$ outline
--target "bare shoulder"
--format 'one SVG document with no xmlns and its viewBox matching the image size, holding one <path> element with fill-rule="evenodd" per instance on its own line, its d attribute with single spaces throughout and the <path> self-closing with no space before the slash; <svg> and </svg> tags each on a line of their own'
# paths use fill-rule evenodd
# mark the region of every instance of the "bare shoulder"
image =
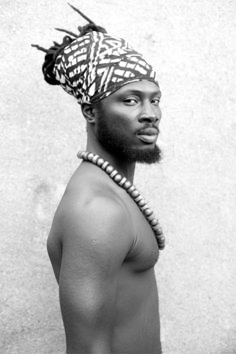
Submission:
<svg viewBox="0 0 236 354">
<path fill-rule="evenodd" d="M 62 236 L 63 247 L 72 249 L 78 247 L 84 251 L 87 249 L 92 250 L 97 254 L 101 249 L 103 253 L 109 252 L 109 254 L 115 253 L 115 257 L 125 258 L 132 246 L 133 240 L 133 233 L 131 221 L 126 209 L 119 199 L 111 196 L 107 193 L 96 193 L 98 194 L 84 193 L 81 191 L 80 197 L 76 196 L 71 196 L 64 200 L 60 212 L 61 216 Z"/>
</svg>

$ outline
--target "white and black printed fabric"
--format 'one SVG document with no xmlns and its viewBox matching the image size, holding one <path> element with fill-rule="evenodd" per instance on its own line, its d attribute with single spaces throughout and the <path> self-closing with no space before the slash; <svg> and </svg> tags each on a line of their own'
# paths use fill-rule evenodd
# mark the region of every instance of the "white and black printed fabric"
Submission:
<svg viewBox="0 0 236 354">
<path fill-rule="evenodd" d="M 104 33 L 93 31 L 83 36 L 79 37 L 63 49 L 65 50 L 58 56 L 54 67 L 54 71 L 56 78 L 60 83 L 64 90 L 75 97 L 79 103 L 95 103 L 108 96 L 126 84 L 145 79 L 152 81 L 158 85 L 156 74 L 151 65 L 146 62 L 141 54 L 131 48 L 124 39 L 116 38 Z"/>
</svg>

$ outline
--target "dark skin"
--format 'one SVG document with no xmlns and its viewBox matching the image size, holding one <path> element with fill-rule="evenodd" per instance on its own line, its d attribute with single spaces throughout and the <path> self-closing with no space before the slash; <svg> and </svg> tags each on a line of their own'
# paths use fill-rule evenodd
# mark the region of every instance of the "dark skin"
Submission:
<svg viewBox="0 0 236 354">
<path fill-rule="evenodd" d="M 114 353 L 161 354 L 158 298 L 154 267 L 159 255 L 156 241 L 151 228 L 135 203 L 126 192 L 115 183 L 99 167 L 83 161 L 72 177 L 56 212 L 48 240 L 48 251 L 59 287 L 61 309 L 66 333 L 67 354 L 109 354 Z M 134 148 L 143 151 L 154 148 L 158 136 L 146 137 L 142 130 L 141 138 L 138 133 L 147 124 L 157 127 L 161 116 L 159 105 L 160 92 L 156 84 L 145 80 L 126 85 L 96 105 L 83 104 L 82 111 L 87 121 L 88 138 L 87 143 L 87 150 L 98 154 L 109 162 L 123 175 L 133 182 L 135 163 L 110 152 L 103 145 L 98 136 L 98 121 L 101 116 L 113 125 L 111 120 L 116 119 L 116 129 Z"/>
</svg>

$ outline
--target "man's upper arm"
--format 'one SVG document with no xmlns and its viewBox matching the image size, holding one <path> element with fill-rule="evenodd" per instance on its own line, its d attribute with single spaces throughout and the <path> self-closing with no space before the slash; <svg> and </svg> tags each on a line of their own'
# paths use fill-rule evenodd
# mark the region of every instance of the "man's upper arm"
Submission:
<svg viewBox="0 0 236 354">
<path fill-rule="evenodd" d="M 128 217 L 124 210 L 116 202 L 102 198 L 98 198 L 84 208 L 79 205 L 73 205 L 68 209 L 64 218 L 63 227 L 64 230 L 62 259 L 59 282 L 61 308 L 66 332 L 67 340 L 68 343 L 74 343 L 75 350 L 90 350 L 91 352 L 109 352 L 109 344 L 111 339 L 112 327 L 116 297 L 117 283 L 117 274 L 132 245 L 131 235 Z"/>
</svg>

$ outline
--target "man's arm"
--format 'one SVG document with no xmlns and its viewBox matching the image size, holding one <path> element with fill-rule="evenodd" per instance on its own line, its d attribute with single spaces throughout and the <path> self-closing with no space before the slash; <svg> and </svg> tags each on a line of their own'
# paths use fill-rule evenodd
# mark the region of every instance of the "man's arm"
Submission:
<svg viewBox="0 0 236 354">
<path fill-rule="evenodd" d="M 63 239 L 62 260 L 59 281 L 60 302 L 67 340 L 67 354 L 90 353 L 99 353 L 106 354 L 111 353 L 111 343 L 116 304 L 118 273 L 132 245 L 129 219 L 123 208 L 113 201 L 106 198 L 97 198 L 87 206 L 73 205 L 65 212 L 63 224 Z"/>
</svg>

